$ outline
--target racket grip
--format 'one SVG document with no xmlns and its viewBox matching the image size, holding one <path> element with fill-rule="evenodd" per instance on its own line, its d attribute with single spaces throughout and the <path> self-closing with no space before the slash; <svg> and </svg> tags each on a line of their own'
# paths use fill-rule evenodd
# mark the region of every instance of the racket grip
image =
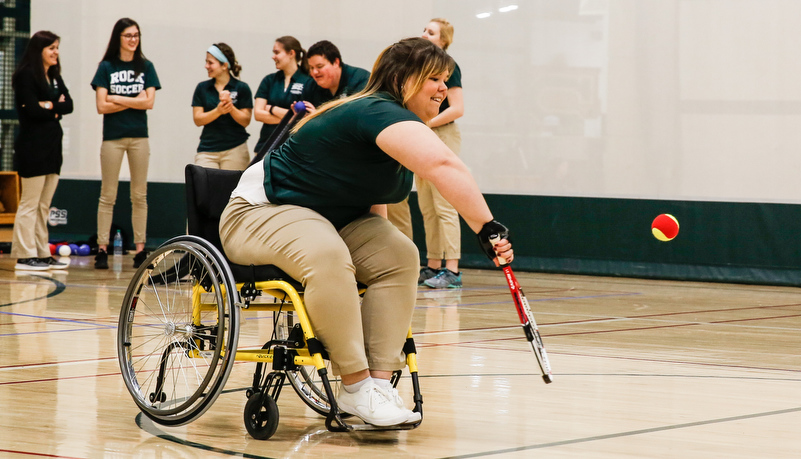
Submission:
<svg viewBox="0 0 801 459">
<path fill-rule="evenodd" d="M 489 242 L 494 245 L 498 243 L 501 239 L 500 236 L 496 235 L 493 237 L 489 237 Z M 499 256 L 497 256 L 500 265 L 502 266 L 507 264 L 507 262 L 503 257 Z"/>
</svg>

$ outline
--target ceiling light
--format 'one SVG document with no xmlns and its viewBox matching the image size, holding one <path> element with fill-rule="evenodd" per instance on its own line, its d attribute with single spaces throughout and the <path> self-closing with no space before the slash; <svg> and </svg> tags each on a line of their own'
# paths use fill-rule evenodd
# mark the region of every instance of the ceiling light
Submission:
<svg viewBox="0 0 801 459">
<path fill-rule="evenodd" d="M 498 10 L 498 11 L 503 13 L 511 11 L 518 9 L 518 5 L 507 5 L 509 6 L 501 7 Z"/>
<path fill-rule="evenodd" d="M 476 14 L 476 17 L 480 19 L 486 18 L 491 16 L 492 13 L 490 12 L 484 12 Z"/>
</svg>

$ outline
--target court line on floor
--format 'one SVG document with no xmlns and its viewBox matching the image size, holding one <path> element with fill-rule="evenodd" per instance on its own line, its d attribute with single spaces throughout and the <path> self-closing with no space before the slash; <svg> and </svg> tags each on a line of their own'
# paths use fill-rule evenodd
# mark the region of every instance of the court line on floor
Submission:
<svg viewBox="0 0 801 459">
<path fill-rule="evenodd" d="M 609 434 L 544 443 L 468 454 L 455 456 L 446 456 L 441 459 L 464 459 L 497 455 L 525 451 L 586 443 L 611 439 L 627 437 L 694 427 L 731 422 L 801 412 L 801 407 L 787 409 L 720 418 L 651 428 L 628 431 Z"/>
<path fill-rule="evenodd" d="M 181 445 L 230 456 L 234 456 L 252 459 L 275 459 L 269 456 L 261 456 L 243 452 L 224 449 L 192 441 L 179 438 L 162 431 L 150 419 L 146 417 L 140 411 L 135 418 L 135 422 L 140 429 L 158 438 L 172 442 Z"/>
<path fill-rule="evenodd" d="M 40 453 L 25 451 L 14 450 L 0 449 L 0 453 L 7 453 L 24 455 L 33 456 L 53 458 L 66 459 L 81 459 L 81 458 L 70 456 L 64 456 L 44 453 Z"/>
<path fill-rule="evenodd" d="M 30 276 L 46 280 L 51 282 L 55 285 L 55 289 L 44 296 L 12 302 L 10 303 L 0 304 L 0 307 L 4 307 L 11 306 L 53 297 L 61 293 L 66 289 L 66 285 L 54 278 L 36 275 L 32 275 Z"/>
</svg>

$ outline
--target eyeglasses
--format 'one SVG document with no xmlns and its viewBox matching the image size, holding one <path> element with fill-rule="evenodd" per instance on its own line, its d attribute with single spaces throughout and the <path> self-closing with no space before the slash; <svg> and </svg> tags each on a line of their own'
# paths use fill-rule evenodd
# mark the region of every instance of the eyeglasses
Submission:
<svg viewBox="0 0 801 459">
<path fill-rule="evenodd" d="M 136 33 L 138 34 L 122 34 L 121 37 L 127 40 L 135 40 L 140 39 L 141 35 L 142 34 Z"/>
</svg>

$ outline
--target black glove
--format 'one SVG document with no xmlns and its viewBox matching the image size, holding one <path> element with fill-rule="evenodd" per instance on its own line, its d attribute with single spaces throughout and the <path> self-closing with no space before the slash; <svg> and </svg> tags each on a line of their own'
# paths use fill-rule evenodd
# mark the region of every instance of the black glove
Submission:
<svg viewBox="0 0 801 459">
<path fill-rule="evenodd" d="M 494 249 L 494 244 L 490 242 L 490 239 L 505 239 L 509 240 L 509 231 L 507 227 L 500 223 L 494 220 L 485 223 L 477 236 L 480 245 L 485 254 L 493 261 L 497 256 Z"/>
</svg>

